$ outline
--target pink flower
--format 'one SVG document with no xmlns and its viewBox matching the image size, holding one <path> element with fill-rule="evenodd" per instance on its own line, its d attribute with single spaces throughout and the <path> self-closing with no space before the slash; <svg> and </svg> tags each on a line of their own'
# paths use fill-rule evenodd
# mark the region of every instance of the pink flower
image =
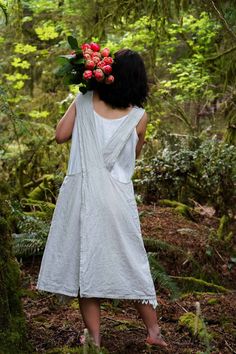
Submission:
<svg viewBox="0 0 236 354">
<path fill-rule="evenodd" d="M 86 54 L 92 55 L 93 54 L 93 50 L 88 48 L 88 50 L 87 48 L 84 52 L 84 54 Z"/>
<path fill-rule="evenodd" d="M 100 68 L 104 67 L 106 65 L 102 59 L 101 61 L 97 63 L 97 67 Z"/>
<path fill-rule="evenodd" d="M 87 43 L 85 43 L 81 45 L 82 52 L 83 51 L 85 51 L 87 49 L 91 49 L 91 46 Z"/>
<path fill-rule="evenodd" d="M 107 75 L 109 75 L 112 71 L 112 67 L 110 65 L 106 65 L 102 67 L 103 72 Z"/>
<path fill-rule="evenodd" d="M 91 44 L 90 42 L 90 46 L 93 51 L 98 52 L 100 50 L 100 46 L 96 43 L 92 42 Z"/>
<path fill-rule="evenodd" d="M 104 59 L 103 59 L 105 63 L 110 65 L 113 64 L 113 60 L 112 57 L 104 57 Z"/>
<path fill-rule="evenodd" d="M 100 58 L 101 58 L 101 53 L 99 52 L 93 52 L 92 55 L 92 59 L 95 55 L 96 56 Z"/>
<path fill-rule="evenodd" d="M 85 68 L 91 70 L 93 70 L 95 66 L 95 62 L 92 60 L 86 60 L 85 64 Z"/>
<path fill-rule="evenodd" d="M 104 78 L 104 74 L 102 70 L 101 69 L 97 69 L 93 71 L 95 77 L 98 82 L 99 80 L 99 82 L 103 80 Z"/>
<path fill-rule="evenodd" d="M 114 81 L 114 76 L 112 75 L 108 75 L 110 76 L 106 77 L 105 82 L 107 84 L 112 84 Z"/>
<path fill-rule="evenodd" d="M 101 51 L 101 55 L 104 57 L 108 57 L 110 53 L 110 52 L 109 48 L 105 48 Z"/>
<path fill-rule="evenodd" d="M 86 53 L 84 53 L 83 56 L 86 60 L 91 60 L 91 58 L 90 54 Z"/>
<path fill-rule="evenodd" d="M 97 64 L 102 60 L 97 56 L 95 56 L 92 58 L 95 64 Z"/>
<path fill-rule="evenodd" d="M 83 74 L 83 78 L 86 80 L 88 80 L 92 78 L 93 72 L 90 70 L 85 70 Z"/>
</svg>

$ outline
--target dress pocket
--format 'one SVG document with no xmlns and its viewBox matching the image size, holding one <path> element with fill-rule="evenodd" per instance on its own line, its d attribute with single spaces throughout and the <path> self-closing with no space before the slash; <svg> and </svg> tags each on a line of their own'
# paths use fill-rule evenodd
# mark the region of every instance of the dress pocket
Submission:
<svg viewBox="0 0 236 354">
<path fill-rule="evenodd" d="M 127 201 L 130 208 L 130 213 L 133 220 L 136 226 L 139 233 L 141 233 L 141 229 L 140 224 L 139 214 L 136 201 L 135 198 L 135 196 L 131 197 L 133 198 L 128 198 Z"/>
</svg>

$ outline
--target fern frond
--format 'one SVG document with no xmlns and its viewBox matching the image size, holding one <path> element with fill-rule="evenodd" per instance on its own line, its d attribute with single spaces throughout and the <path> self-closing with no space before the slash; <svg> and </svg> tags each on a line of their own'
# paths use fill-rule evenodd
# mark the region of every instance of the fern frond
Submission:
<svg viewBox="0 0 236 354">
<path fill-rule="evenodd" d="M 148 253 L 148 257 L 150 265 L 151 275 L 152 273 L 153 280 L 158 282 L 159 286 L 170 291 L 170 295 L 172 299 L 176 299 L 180 297 L 181 294 L 179 289 L 175 282 L 169 276 L 164 269 L 157 260 L 155 256 L 156 256 L 156 253 Z"/>
<path fill-rule="evenodd" d="M 14 204 L 13 214 L 18 217 L 17 226 L 20 232 L 19 234 L 12 234 L 13 240 L 13 251 L 16 256 L 26 256 L 38 254 L 42 254 L 42 250 L 43 251 L 46 244 L 47 238 L 50 228 L 50 224 L 46 216 L 46 218 L 37 217 L 36 214 L 39 212 L 35 211 L 35 215 L 27 215 L 22 210 L 19 205 Z"/>
<path fill-rule="evenodd" d="M 14 240 L 13 247 L 13 251 L 15 255 L 16 256 L 20 257 L 21 256 L 42 255 L 46 242 L 46 238 L 42 237 L 37 237 L 37 235 L 31 234 L 13 234 L 12 236 Z"/>
<path fill-rule="evenodd" d="M 166 251 L 173 251 L 181 254 L 185 254 L 185 252 L 179 247 L 172 245 L 167 242 L 158 239 L 148 238 L 143 238 L 144 244 L 147 251 L 148 252 L 156 252 L 161 250 Z"/>
</svg>

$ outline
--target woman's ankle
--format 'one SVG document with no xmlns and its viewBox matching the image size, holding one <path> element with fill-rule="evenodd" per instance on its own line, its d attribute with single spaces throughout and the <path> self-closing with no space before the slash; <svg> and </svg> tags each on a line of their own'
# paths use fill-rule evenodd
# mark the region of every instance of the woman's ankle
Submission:
<svg viewBox="0 0 236 354">
<path fill-rule="evenodd" d="M 98 334 L 94 335 L 91 335 L 92 338 L 94 343 L 97 347 L 100 347 L 101 345 L 101 335 L 100 334 L 96 335 Z"/>
<path fill-rule="evenodd" d="M 161 331 L 159 326 L 158 325 L 154 325 L 156 326 L 150 327 L 146 330 L 148 330 L 148 336 L 152 338 L 155 338 L 160 336 Z"/>
</svg>

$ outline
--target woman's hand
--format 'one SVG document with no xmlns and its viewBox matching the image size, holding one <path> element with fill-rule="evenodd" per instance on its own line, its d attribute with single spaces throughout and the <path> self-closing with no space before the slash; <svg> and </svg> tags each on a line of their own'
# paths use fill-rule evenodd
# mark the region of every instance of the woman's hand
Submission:
<svg viewBox="0 0 236 354">
<path fill-rule="evenodd" d="M 61 144 L 71 139 L 74 124 L 75 120 L 76 112 L 75 98 L 74 100 L 69 107 L 66 112 L 57 125 L 55 132 L 55 139 L 58 144 Z"/>
<path fill-rule="evenodd" d="M 146 111 L 143 116 L 139 122 L 136 128 L 139 139 L 136 146 L 136 159 L 139 157 L 144 143 L 145 143 L 145 136 L 147 125 L 148 119 Z"/>
</svg>

